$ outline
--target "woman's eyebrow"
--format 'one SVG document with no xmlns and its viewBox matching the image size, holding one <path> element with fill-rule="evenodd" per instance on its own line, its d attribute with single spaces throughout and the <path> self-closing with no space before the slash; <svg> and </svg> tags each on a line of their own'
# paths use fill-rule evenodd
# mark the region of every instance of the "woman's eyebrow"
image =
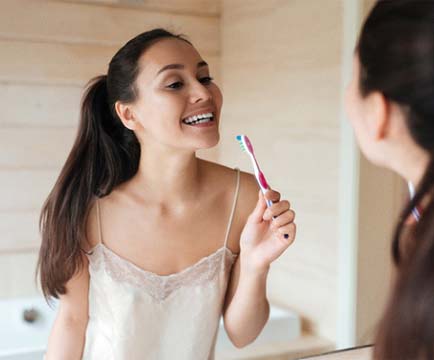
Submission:
<svg viewBox="0 0 434 360">
<path fill-rule="evenodd" d="M 157 74 L 158 75 L 163 72 L 167 70 L 174 69 L 184 69 L 185 67 L 185 65 L 181 64 L 168 64 L 159 70 Z M 203 67 L 208 65 L 205 61 L 201 61 L 197 64 L 197 68 Z"/>
</svg>

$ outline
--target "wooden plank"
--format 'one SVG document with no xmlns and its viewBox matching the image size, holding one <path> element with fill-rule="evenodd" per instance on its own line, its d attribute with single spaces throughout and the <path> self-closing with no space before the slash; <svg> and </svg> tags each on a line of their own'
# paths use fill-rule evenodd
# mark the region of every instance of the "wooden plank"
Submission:
<svg viewBox="0 0 434 360">
<path fill-rule="evenodd" d="M 0 170 L 0 212 L 25 211 L 40 211 L 59 174 L 58 170 Z"/>
<path fill-rule="evenodd" d="M 35 282 L 35 272 L 37 260 L 37 250 L 29 253 L 4 254 L 0 254 L 0 298 L 12 298 L 20 296 L 33 296 L 39 294 Z"/>
<path fill-rule="evenodd" d="M 165 12 L 206 16 L 220 16 L 221 12 L 220 5 L 220 1 L 212 0 L 137 0 L 56 0 L 59 1 L 86 4 L 97 4 L 106 6 L 127 7 L 136 8 L 151 11 L 161 11 Z"/>
<path fill-rule="evenodd" d="M 53 127 L 57 128 L 62 127 L 75 127 L 78 125 L 80 100 L 83 92 L 83 88 L 78 86 L 58 86 L 52 85 L 48 86 L 33 84 L 27 85 L 5 84 L 0 84 L 0 107 L 2 110 L 2 116 L 0 116 L 0 128 L 6 128 Z"/>
<path fill-rule="evenodd" d="M 119 48 L 130 39 L 143 32 L 158 27 L 164 27 L 176 33 L 182 33 L 188 36 L 199 50 L 205 53 L 214 55 L 219 54 L 220 38 L 218 17 L 208 17 L 145 11 L 137 9 L 114 8 L 105 6 L 75 4 L 66 2 L 17 0 L 4 0 L 1 6 L 0 39 L 7 39 L 46 42 L 79 43 L 112 46 Z"/>
<path fill-rule="evenodd" d="M 93 77 L 107 72 L 108 64 L 110 60 L 119 48 L 115 47 L 95 45 L 71 44 L 62 44 L 8 41 L 0 41 L 0 47 L 2 50 L 2 55 L 0 58 L 0 82 L 7 83 L 68 85 L 79 86 L 83 86 Z M 210 64 L 211 69 L 218 69 L 215 71 L 218 80 L 220 68 L 218 56 L 209 56 L 203 55 L 204 59 Z"/>
<path fill-rule="evenodd" d="M 1 236 L 0 245 L 0 253 L 23 252 L 33 251 L 39 247 L 40 242 L 40 238 L 38 226 L 39 216 L 39 212 L 35 211 L 16 211 L 14 212 L 0 212 L 0 232 Z"/>
<path fill-rule="evenodd" d="M 117 49 L 112 47 L 92 45 L 60 44 L 38 43 L 30 43 L 11 41 L 0 41 L 0 47 L 3 53 L 0 59 L 0 81 L 18 83 L 36 83 L 67 84 L 80 86 L 84 85 L 87 81 L 96 75 L 106 73 L 109 61 Z"/>
<path fill-rule="evenodd" d="M 62 167 L 72 147 L 77 131 L 75 128 L 47 128 L 43 129 L 33 128 L 28 129 L 24 128 L 11 128 L 7 129 L 0 129 L 0 169 L 50 169 L 57 170 Z"/>
</svg>

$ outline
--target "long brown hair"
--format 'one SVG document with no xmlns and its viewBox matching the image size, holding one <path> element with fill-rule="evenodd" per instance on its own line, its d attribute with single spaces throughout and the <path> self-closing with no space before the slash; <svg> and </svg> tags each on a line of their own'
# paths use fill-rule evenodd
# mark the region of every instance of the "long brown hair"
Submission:
<svg viewBox="0 0 434 360">
<path fill-rule="evenodd" d="M 417 189 L 416 195 L 404 208 L 396 228 L 392 245 L 392 255 L 398 271 L 398 277 L 377 333 L 374 357 L 379 360 L 399 360 L 434 359 L 434 1 L 420 0 L 380 0 L 374 7 L 363 26 L 356 51 L 361 62 L 360 83 L 361 94 L 365 96 L 373 91 L 380 91 L 390 101 L 399 104 L 406 114 L 406 123 L 413 140 L 430 155 L 430 161 L 423 178 Z M 403 232 L 406 220 L 411 214 L 413 208 L 427 198 L 420 221 L 412 229 L 411 238 L 414 242 L 409 253 L 402 251 Z"/>
<path fill-rule="evenodd" d="M 165 38 L 175 38 L 190 43 L 181 35 L 175 35 L 163 29 L 155 29 L 139 35 L 127 42 L 114 56 L 110 61 L 107 75 L 95 77 L 87 85 L 81 104 L 80 122 L 75 142 L 55 184 L 43 206 L 39 224 L 42 239 L 36 273 L 40 275 L 41 288 L 46 299 L 66 293 L 65 283 L 83 267 L 82 247 L 86 239 L 86 220 L 91 206 L 95 198 L 109 194 L 113 188 L 134 176 L 138 169 L 140 154 L 140 145 L 134 133 L 123 125 L 114 108 L 116 102 L 130 103 L 136 100 L 135 82 L 139 72 L 139 58 L 154 43 Z"/>
</svg>

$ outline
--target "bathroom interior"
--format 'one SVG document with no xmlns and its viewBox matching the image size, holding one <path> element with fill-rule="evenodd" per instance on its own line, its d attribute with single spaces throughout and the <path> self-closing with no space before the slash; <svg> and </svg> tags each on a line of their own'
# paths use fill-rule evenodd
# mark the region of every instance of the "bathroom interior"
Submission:
<svg viewBox="0 0 434 360">
<path fill-rule="evenodd" d="M 272 308 L 269 322 L 263 332 L 253 344 L 239 350 L 230 343 L 221 325 L 216 350 L 216 359 L 288 360 L 371 343 L 377 323 L 388 293 L 391 274 L 390 243 L 392 228 L 406 194 L 402 181 L 394 175 L 371 165 L 360 155 L 342 105 L 344 92 L 351 73 L 353 50 L 362 21 L 375 0 L 8 0 L 0 3 L 0 188 L 0 360 L 34 360 L 42 358 L 55 310 L 47 306 L 35 281 L 35 268 L 40 241 L 38 227 L 39 212 L 72 145 L 78 124 L 80 98 L 85 84 L 92 77 L 106 72 L 109 59 L 124 42 L 147 29 L 162 27 L 187 35 L 210 66 L 211 73 L 222 90 L 224 98 L 220 144 L 212 149 L 198 152 L 200 157 L 251 172 L 251 164 L 234 139 L 237 134 L 245 133 L 254 141 L 257 157 L 271 185 L 289 199 L 297 214 L 297 241 L 271 266 L 267 291 Z"/>
</svg>

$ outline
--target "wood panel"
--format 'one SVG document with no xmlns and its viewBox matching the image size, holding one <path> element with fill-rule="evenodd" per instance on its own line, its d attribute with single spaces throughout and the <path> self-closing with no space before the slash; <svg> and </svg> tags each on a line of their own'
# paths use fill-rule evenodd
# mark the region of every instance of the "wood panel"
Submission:
<svg viewBox="0 0 434 360">
<path fill-rule="evenodd" d="M 214 0 L 57 0 L 59 1 L 84 4 L 97 4 L 106 6 L 123 7 L 128 7 L 150 11 L 160 11 L 178 14 L 185 14 L 205 16 L 219 16 L 221 12 L 220 5 L 220 1 Z"/>
<path fill-rule="evenodd" d="M 73 43 L 113 46 L 119 48 L 131 38 L 143 32 L 156 27 L 164 27 L 177 33 L 185 33 L 200 51 L 208 54 L 215 55 L 219 53 L 219 18 L 177 14 L 172 14 L 165 12 L 154 12 L 136 9 L 111 8 L 106 6 L 84 5 L 65 2 L 21 0 L 3 0 L 1 6 L 0 39 L 17 39 L 31 41 Z"/>
<path fill-rule="evenodd" d="M 35 251 L 39 248 L 40 239 L 38 226 L 39 216 L 39 212 L 30 210 L 31 211 L 20 211 L 6 212 L 4 211 L 0 212 L 0 232 L 1 236 L 0 247 L 0 253 L 6 253 Z"/>
<path fill-rule="evenodd" d="M 276 0 L 243 2 L 224 0 L 222 11 L 222 55 L 224 107 L 222 127 L 223 139 L 220 152 L 220 160 L 225 163 L 240 165 L 251 171 L 248 159 L 235 146 L 233 137 L 239 133 L 245 133 L 252 137 L 258 159 L 271 185 L 291 201 L 297 215 L 298 234 L 296 242 L 273 266 L 270 274 L 268 291 L 273 301 L 297 310 L 307 320 L 308 328 L 334 341 L 336 333 L 337 299 L 338 221 L 339 139 L 342 33 L 342 1 L 327 1 L 327 12 L 313 0 L 301 0 L 283 1 Z"/>
<path fill-rule="evenodd" d="M 69 85 L 74 86 L 83 86 L 92 78 L 97 75 L 107 73 L 108 65 L 109 61 L 118 49 L 114 47 L 95 45 L 71 44 L 63 44 L 9 41 L 0 40 L 0 47 L 3 53 L 0 59 L 0 82 L 6 83 L 35 84 Z M 219 57 L 202 55 L 209 64 L 211 70 L 215 69 L 216 78 L 219 79 Z"/>
<path fill-rule="evenodd" d="M 77 129 L 73 128 L 51 128 L 41 129 L 35 128 L 25 129 L 18 129 L 11 128 L 7 129 L 0 129 L 0 144 L 4 150 L 0 152 L 0 169 L 49 169 L 58 170 L 64 163 L 69 153 L 76 135 Z"/>
<path fill-rule="evenodd" d="M 0 212 L 23 211 L 39 211 L 52 188 L 58 176 L 59 171 L 51 170 L 4 170 L 0 169 Z"/>
<path fill-rule="evenodd" d="M 192 41 L 203 57 L 210 65 L 214 77 L 218 82 L 220 78 L 220 9 L 218 1 L 210 0 L 150 0 L 136 6 L 131 2 L 103 0 L 99 1 L 3 0 L 1 4 L 0 19 L 0 105 L 2 112 L 0 125 L 0 235 L 0 297 L 29 296 L 37 293 L 33 278 L 40 239 L 38 224 L 40 210 L 55 182 L 73 142 L 79 117 L 80 100 L 86 83 L 94 76 L 105 73 L 110 59 L 125 42 L 138 34 L 155 27 L 164 27 L 176 33 L 183 33 Z M 216 158 L 215 149 L 203 152 L 203 156 L 209 159 Z"/>
<path fill-rule="evenodd" d="M 39 294 L 35 281 L 35 272 L 37 260 L 37 252 L 32 252 L 30 253 L 18 253 L 11 256 L 8 254 L 0 254 L 0 298 L 11 298 L 23 296 L 31 296 Z"/>
<path fill-rule="evenodd" d="M 2 116 L 0 116 L 0 128 L 4 129 L 9 128 L 27 128 L 31 127 L 40 129 L 49 127 L 54 128 L 75 127 L 78 125 L 80 101 L 83 90 L 82 86 L 65 86 L 29 84 L 20 85 L 20 84 L 4 83 L 0 85 L 0 107 L 2 110 Z"/>
</svg>

